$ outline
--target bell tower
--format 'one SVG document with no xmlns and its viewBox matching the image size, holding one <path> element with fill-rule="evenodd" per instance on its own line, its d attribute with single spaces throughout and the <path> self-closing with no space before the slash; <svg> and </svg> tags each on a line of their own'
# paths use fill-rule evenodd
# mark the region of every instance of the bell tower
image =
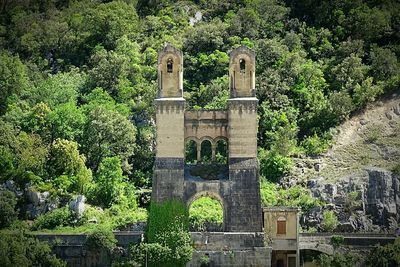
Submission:
<svg viewBox="0 0 400 267">
<path fill-rule="evenodd" d="M 242 46 L 235 49 L 230 52 L 230 63 L 229 67 L 230 81 L 230 89 L 231 95 L 228 101 L 228 122 L 229 152 L 229 178 L 231 182 L 231 189 L 233 193 L 230 210 L 231 214 L 228 231 L 262 231 L 262 213 L 260 197 L 259 166 L 257 158 L 257 114 L 258 100 L 255 96 L 255 52 L 246 47 Z"/>
<path fill-rule="evenodd" d="M 159 52 L 158 61 L 158 96 L 155 100 L 156 114 L 156 144 L 157 142 L 153 182 L 153 193 L 152 197 L 156 202 L 160 202 L 170 199 L 181 199 L 183 194 L 184 168 L 184 124 L 185 102 L 183 98 L 183 57 L 182 52 L 169 44 L 168 44 Z"/>
</svg>

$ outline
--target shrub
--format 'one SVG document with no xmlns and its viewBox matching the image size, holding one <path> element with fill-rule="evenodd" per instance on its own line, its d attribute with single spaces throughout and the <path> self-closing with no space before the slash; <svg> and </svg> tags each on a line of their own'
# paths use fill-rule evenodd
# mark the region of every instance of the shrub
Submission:
<svg viewBox="0 0 400 267">
<path fill-rule="evenodd" d="M 205 267 L 209 266 L 210 262 L 210 259 L 208 255 L 204 255 L 200 257 L 200 265 L 201 267 Z"/>
<path fill-rule="evenodd" d="M 111 229 L 103 226 L 99 226 L 92 232 L 88 235 L 87 239 L 86 244 L 90 250 L 99 250 L 104 249 L 110 253 L 116 247 L 117 241 Z"/>
<path fill-rule="evenodd" d="M 148 266 L 156 266 L 161 263 L 166 262 L 171 258 L 172 252 L 170 248 L 162 245 L 159 243 L 142 243 L 138 245 L 132 245 L 129 252 L 132 260 L 136 263 L 143 263 L 147 262 Z M 133 265 L 135 264 L 130 263 Z"/>
<path fill-rule="evenodd" d="M 269 181 L 276 182 L 284 175 L 290 172 L 292 165 L 292 160 L 288 157 L 284 156 L 272 151 L 266 151 L 261 148 L 259 152 L 260 168 L 260 174 L 269 180 Z"/>
<path fill-rule="evenodd" d="M 327 210 L 323 212 L 323 216 L 322 227 L 324 231 L 326 231 L 331 232 L 335 230 L 338 224 L 338 220 L 337 217 L 333 211 L 331 211 Z"/>
<path fill-rule="evenodd" d="M 39 266 L 60 267 L 67 266 L 64 262 L 56 258 L 52 252 L 48 244 L 43 242 L 40 242 L 36 239 L 26 235 L 20 231 L 13 231 L 12 233 L 0 232 L 0 266 L 8 267 L 19 266 L 17 267 Z"/>
<path fill-rule="evenodd" d="M 315 134 L 313 136 L 309 136 L 304 139 L 301 143 L 300 145 L 304 148 L 305 153 L 308 155 L 317 155 L 322 153 L 326 151 L 329 147 L 329 143 L 328 141 L 321 138 Z"/>
<path fill-rule="evenodd" d="M 295 185 L 287 189 L 280 189 L 277 194 L 277 204 L 279 205 L 286 206 L 297 207 L 301 208 L 304 213 L 310 210 L 315 207 L 321 206 L 322 202 L 318 199 L 311 196 L 310 190 L 299 185 Z"/>
<path fill-rule="evenodd" d="M 74 219 L 74 217 L 72 213 L 69 208 L 66 205 L 65 207 L 53 210 L 45 214 L 40 216 L 35 220 L 33 225 L 32 228 L 33 230 L 48 229 L 53 229 L 57 227 L 58 226 L 67 226 L 72 224 Z"/>
<path fill-rule="evenodd" d="M 277 188 L 276 184 L 268 181 L 263 177 L 262 176 L 261 181 L 260 187 L 262 203 L 267 206 L 272 206 L 277 204 Z"/>
<path fill-rule="evenodd" d="M 382 129 L 382 125 L 372 124 L 366 129 L 365 134 L 365 141 L 368 143 L 373 143 L 378 140 L 381 135 Z"/>
<path fill-rule="evenodd" d="M 333 246 L 334 248 L 338 248 L 342 243 L 343 245 L 344 239 L 344 237 L 340 235 L 333 235 L 331 238 L 330 242 Z"/>
<path fill-rule="evenodd" d="M 355 210 L 356 210 L 361 207 L 362 203 L 362 199 L 361 201 L 359 192 L 355 191 L 352 191 L 347 194 L 344 205 L 344 209 L 351 214 Z"/>
<path fill-rule="evenodd" d="M 359 266 L 360 256 L 356 254 L 347 252 L 348 253 L 341 254 L 343 253 L 338 253 L 333 255 L 321 254 L 317 260 L 317 262 L 318 266 L 335 267 L 348 267 Z"/>
<path fill-rule="evenodd" d="M 373 267 L 376 266 L 400 266 L 400 238 L 396 238 L 395 242 L 392 244 L 388 244 L 384 246 L 379 246 L 373 249 L 370 253 L 367 258 L 367 266 Z"/>
<path fill-rule="evenodd" d="M 7 191 L 0 191 L 0 228 L 2 228 L 10 226 L 17 218 L 18 214 L 18 210 L 16 210 L 17 199 L 14 193 L 10 191 L 6 190 Z"/>
</svg>

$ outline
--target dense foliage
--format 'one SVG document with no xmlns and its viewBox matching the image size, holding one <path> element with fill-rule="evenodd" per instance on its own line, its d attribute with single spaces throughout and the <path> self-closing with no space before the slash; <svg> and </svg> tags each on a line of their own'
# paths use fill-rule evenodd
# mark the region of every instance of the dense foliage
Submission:
<svg viewBox="0 0 400 267">
<path fill-rule="evenodd" d="M 395 242 L 392 244 L 388 244 L 384 246 L 379 246 L 372 250 L 368 258 L 367 259 L 367 266 L 389 266 L 387 267 L 395 266 L 399 266 L 400 264 L 400 238 L 396 238 Z"/>
<path fill-rule="evenodd" d="M 259 125 L 258 141 L 261 176 L 274 183 L 291 170 L 293 156 L 314 155 L 326 150 L 332 137 L 331 129 L 382 95 L 398 91 L 400 80 L 398 57 L 400 53 L 400 4 L 394 0 L 377 1 L 353 0 L 294 1 L 290 0 L 182 1 L 160 0 L 151 1 L 135 0 L 86 0 L 80 1 L 31 0 L 27 1 L 4 1 L 0 7 L 0 182 L 13 179 L 21 191 L 28 184 L 39 191 L 49 191 L 55 197 L 63 199 L 84 193 L 91 205 L 102 207 L 112 214 L 125 214 L 120 221 L 130 222 L 126 210 L 137 210 L 135 196 L 137 188 L 150 188 L 154 155 L 154 109 L 152 104 L 157 88 L 157 52 L 168 41 L 184 52 L 184 93 L 189 108 L 225 108 L 229 93 L 227 72 L 230 49 L 245 45 L 255 50 L 257 55 L 256 78 Z M 272 201 L 265 200 L 276 194 L 267 190 L 264 183 L 264 203 L 298 205 L 307 210 L 318 204 L 300 187 L 281 192 L 281 196 Z M 1 211 L 13 218 L 19 207 L 11 201 Z M 0 222 L 4 226 L 10 222 Z"/>
<path fill-rule="evenodd" d="M 7 191 L 0 191 L 0 228 L 7 227 L 9 226 L 16 220 L 18 216 L 18 212 L 16 209 L 17 200 L 15 195 L 13 192 Z"/>
<path fill-rule="evenodd" d="M 16 231 L 12 232 L 0 232 L 0 266 L 8 267 L 17 266 L 25 267 L 32 266 L 39 266 L 60 267 L 67 266 L 64 262 L 56 258 L 48 244 L 44 242 L 41 242 L 36 239 L 25 234 L 21 231 Z"/>
<path fill-rule="evenodd" d="M 194 200 L 189 209 L 189 226 L 192 231 L 218 231 L 216 230 L 222 231 L 223 217 L 224 213 L 222 204 L 217 200 L 207 196 Z"/>
<path fill-rule="evenodd" d="M 150 211 L 146 231 L 146 243 L 131 246 L 131 258 L 133 262 L 144 264 L 151 266 L 184 266 L 191 260 L 193 250 L 189 230 L 189 225 L 188 210 L 185 204 L 179 201 L 171 200 L 159 204 L 152 202 L 150 207 Z"/>
</svg>

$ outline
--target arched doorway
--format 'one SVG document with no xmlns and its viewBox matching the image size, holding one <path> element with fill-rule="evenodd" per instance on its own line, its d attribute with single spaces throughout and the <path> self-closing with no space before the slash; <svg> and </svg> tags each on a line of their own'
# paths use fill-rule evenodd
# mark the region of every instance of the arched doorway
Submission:
<svg viewBox="0 0 400 267">
<path fill-rule="evenodd" d="M 222 201 L 212 195 L 203 194 L 198 197 L 189 203 L 189 225 L 190 231 L 200 232 L 204 231 L 211 232 L 220 232 L 224 230 L 223 221 L 224 223 L 224 209 Z"/>
</svg>

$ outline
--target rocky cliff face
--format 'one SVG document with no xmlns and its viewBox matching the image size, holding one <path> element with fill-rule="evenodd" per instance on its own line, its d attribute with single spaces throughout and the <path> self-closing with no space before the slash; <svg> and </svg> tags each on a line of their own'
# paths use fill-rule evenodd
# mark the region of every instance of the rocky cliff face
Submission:
<svg viewBox="0 0 400 267">
<path fill-rule="evenodd" d="M 370 167 L 366 169 L 366 182 L 362 184 L 354 181 L 350 178 L 341 181 L 337 183 L 325 183 L 322 177 L 308 181 L 307 186 L 310 190 L 313 196 L 320 199 L 327 204 L 324 207 L 312 209 L 309 213 L 302 215 L 301 222 L 304 227 L 311 227 L 320 228 L 323 218 L 322 214 L 324 210 L 333 210 L 339 219 L 338 231 L 350 232 L 357 231 L 380 231 L 382 230 L 391 231 L 396 228 L 400 219 L 400 176 L 388 170 Z"/>
<path fill-rule="evenodd" d="M 282 181 L 283 186 L 290 186 L 294 184 L 301 184 L 309 188 L 313 196 L 320 199 L 326 204 L 320 208 L 316 208 L 307 213 L 302 215 L 302 225 L 306 228 L 310 227 L 321 228 L 323 210 L 333 210 L 339 219 L 338 231 L 391 231 L 400 225 L 400 96 L 395 96 L 390 100 L 379 103 L 363 113 L 353 117 L 337 129 L 337 135 L 333 146 L 326 154 L 313 157 L 300 158 L 295 160 L 296 166 L 291 174 Z"/>
</svg>

